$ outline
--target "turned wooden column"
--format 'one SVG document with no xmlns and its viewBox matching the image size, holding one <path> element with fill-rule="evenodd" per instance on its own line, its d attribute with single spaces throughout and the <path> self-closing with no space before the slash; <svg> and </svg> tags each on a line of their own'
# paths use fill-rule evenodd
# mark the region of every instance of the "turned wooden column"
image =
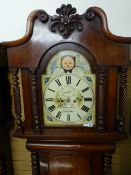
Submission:
<svg viewBox="0 0 131 175">
<path fill-rule="evenodd" d="M 22 133 L 23 131 L 23 125 L 22 121 L 21 117 L 22 119 L 21 110 L 21 102 L 20 91 L 19 82 L 18 73 L 18 69 L 11 69 L 12 78 L 13 82 L 13 88 L 14 102 L 15 106 L 16 122 L 16 126 L 19 133 Z"/>
<path fill-rule="evenodd" d="M 112 155 L 110 154 L 104 154 L 104 175 L 112 175 Z"/>
<path fill-rule="evenodd" d="M 127 92 L 127 84 L 126 86 L 127 80 L 127 69 L 128 71 L 127 67 L 122 67 L 120 70 L 120 78 L 119 93 L 119 116 L 117 126 L 117 130 L 121 133 L 126 133 L 125 128 L 125 122 L 126 112 Z"/>
<path fill-rule="evenodd" d="M 97 94 L 97 105 L 96 103 L 97 107 L 97 125 L 96 127 L 98 128 L 96 128 L 98 132 L 104 132 L 105 130 L 105 120 L 104 116 L 105 118 L 104 114 L 105 100 L 105 78 L 106 68 L 104 67 L 100 67 L 98 68 L 97 77 L 97 92 L 96 90 Z"/>
<path fill-rule="evenodd" d="M 38 86 L 38 82 L 36 74 L 36 72 L 37 71 L 33 70 L 31 72 L 31 77 L 32 77 L 31 81 L 32 89 L 32 101 L 33 115 L 33 128 L 34 132 L 35 132 L 39 133 L 40 131 L 40 119 L 39 114 L 40 116 L 39 111 L 39 99 Z"/>
<path fill-rule="evenodd" d="M 32 164 L 32 175 L 40 175 L 40 171 L 39 158 L 39 153 L 34 151 L 31 152 Z"/>
</svg>

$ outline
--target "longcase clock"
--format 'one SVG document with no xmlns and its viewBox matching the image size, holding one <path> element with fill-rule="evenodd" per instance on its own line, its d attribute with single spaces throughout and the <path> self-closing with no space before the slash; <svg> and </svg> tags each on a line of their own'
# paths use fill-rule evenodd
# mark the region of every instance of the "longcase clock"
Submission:
<svg viewBox="0 0 131 175">
<path fill-rule="evenodd" d="M 32 175 L 94 175 L 111 174 L 111 155 L 115 150 L 115 141 L 127 138 L 125 127 L 126 105 L 126 79 L 129 62 L 130 44 L 130 38 L 118 37 L 110 33 L 107 26 L 106 16 L 102 9 L 94 7 L 89 9 L 82 15 L 77 14 L 75 8 L 69 4 L 60 6 L 56 11 L 57 15 L 49 16 L 44 10 L 35 11 L 31 14 L 28 20 L 27 31 L 25 36 L 19 40 L 12 42 L 4 43 L 7 47 L 9 68 L 12 74 L 13 82 L 16 117 L 16 128 L 15 137 L 27 138 L 27 149 L 31 151 L 32 165 Z M 21 99 L 23 99 L 24 111 L 24 122 L 21 118 Z M 22 94 L 20 91 L 18 75 L 20 71 L 22 83 Z"/>
</svg>

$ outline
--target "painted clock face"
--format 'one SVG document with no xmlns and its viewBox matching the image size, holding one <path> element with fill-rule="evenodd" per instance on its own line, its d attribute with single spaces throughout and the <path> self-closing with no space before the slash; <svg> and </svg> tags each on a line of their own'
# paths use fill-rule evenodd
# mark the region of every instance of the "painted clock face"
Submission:
<svg viewBox="0 0 131 175">
<path fill-rule="evenodd" d="M 68 126 L 72 125 L 75 126 L 81 125 L 89 127 L 93 127 L 95 123 L 95 75 L 90 73 L 90 68 L 89 63 L 85 61 L 85 58 L 76 52 L 72 51 L 68 51 L 70 52 L 69 54 L 67 50 L 65 52 L 64 50 L 65 55 L 63 55 L 63 51 L 59 52 L 53 57 L 49 63 L 47 70 L 48 73 L 46 75 L 42 75 L 42 86 L 43 98 L 44 124 L 47 126 Z M 55 67 L 53 71 L 51 73 L 53 65 Z M 77 54 L 77 58 L 73 55 Z M 62 55 L 61 57 L 59 56 Z M 83 65 L 82 63 L 83 60 Z"/>
</svg>

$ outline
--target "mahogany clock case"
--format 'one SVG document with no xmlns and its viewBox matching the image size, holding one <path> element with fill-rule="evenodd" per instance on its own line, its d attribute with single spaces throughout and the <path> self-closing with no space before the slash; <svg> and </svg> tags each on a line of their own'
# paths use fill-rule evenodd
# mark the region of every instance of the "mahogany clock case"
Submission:
<svg viewBox="0 0 131 175">
<path fill-rule="evenodd" d="M 41 10 L 32 12 L 28 19 L 27 27 L 27 31 L 24 37 L 16 41 L 12 42 L 2 43 L 7 46 L 8 64 L 10 70 L 11 70 L 13 81 L 14 98 L 16 117 L 16 129 L 15 136 L 18 137 L 27 139 L 27 147 L 32 153 L 32 167 L 33 175 L 42 174 L 52 174 L 56 175 L 63 174 L 81 174 L 75 168 L 78 163 L 78 158 L 81 154 L 81 162 L 88 165 L 83 171 L 87 174 L 96 174 L 102 174 L 104 165 L 105 174 L 110 172 L 111 168 L 111 153 L 113 153 L 115 149 L 115 141 L 118 140 L 127 138 L 125 126 L 126 108 L 126 97 L 127 89 L 126 84 L 127 72 L 129 64 L 130 50 L 130 45 L 131 39 L 123 37 L 116 36 L 110 33 L 108 29 L 106 16 L 102 9 L 95 7 L 90 8 L 82 15 L 76 14 L 76 9 L 69 4 L 67 5 L 63 5 L 56 10 L 57 15 L 49 16 L 45 11 Z M 92 73 L 96 74 L 96 111 L 95 126 L 91 128 L 87 127 L 77 127 L 73 126 L 57 127 L 45 127 L 44 122 L 42 98 L 41 75 L 46 73 L 46 67 L 53 56 L 58 52 L 64 50 L 70 50 L 75 51 L 81 54 L 86 58 L 90 65 Z M 62 172 L 60 162 L 65 159 L 63 165 L 67 166 L 66 161 L 69 162 L 67 171 Z M 21 72 L 22 90 L 23 97 L 20 92 L 18 72 Z M 23 98 L 25 120 L 22 121 L 21 99 Z M 54 159 L 50 158 L 51 154 L 54 154 Z M 71 170 L 69 166 L 75 167 Z M 100 166 L 96 166 L 99 161 Z M 103 158 L 106 153 L 105 160 Z M 61 159 L 56 155 L 60 155 Z M 84 155 L 87 155 L 87 160 Z"/>
<path fill-rule="evenodd" d="M 22 122 L 19 121 L 18 127 L 20 132 L 16 132 L 19 136 L 27 138 L 28 137 L 35 136 L 35 130 L 38 130 L 42 133 L 36 136 L 44 139 L 51 138 L 55 139 L 60 138 L 70 138 L 74 137 L 74 140 L 79 135 L 79 139 L 83 140 L 88 139 L 85 137 L 103 137 L 105 136 L 96 134 L 96 130 L 100 130 L 108 133 L 108 131 L 116 131 L 116 106 L 117 102 L 116 98 L 117 86 L 117 81 L 120 68 L 122 68 L 123 74 L 126 74 L 126 68 L 129 64 L 130 42 L 129 38 L 124 38 L 115 36 L 109 32 L 104 12 L 98 8 L 90 8 L 82 15 L 75 14 L 74 8 L 69 5 L 69 7 L 63 6 L 57 11 L 58 15 L 53 17 L 49 16 L 45 11 L 36 11 L 31 14 L 28 20 L 28 26 L 26 35 L 22 39 L 12 42 L 4 43 L 7 47 L 8 61 L 9 67 L 12 71 L 14 76 L 14 81 L 17 81 L 17 68 L 21 70 L 23 92 L 24 110 L 25 116 L 24 127 Z M 86 57 L 90 64 L 92 71 L 96 73 L 97 80 L 96 87 L 96 126 L 94 130 L 87 128 L 55 128 L 55 133 L 53 128 L 45 128 L 44 126 L 42 110 L 41 97 L 40 83 L 40 74 L 44 72 L 50 58 L 57 52 L 65 49 L 69 49 L 78 51 Z M 17 110 L 18 120 L 21 120 L 20 97 L 17 92 L 17 100 L 15 100 L 15 104 L 19 110 Z M 59 10 L 63 11 L 69 8 L 73 9 L 71 14 L 67 12 L 66 16 L 70 19 L 66 25 L 66 20 L 63 15 L 59 14 Z M 15 84 L 15 89 L 18 91 L 19 86 Z M 62 31 L 59 26 L 64 26 Z M 112 133 L 110 137 L 113 137 Z"/>
</svg>

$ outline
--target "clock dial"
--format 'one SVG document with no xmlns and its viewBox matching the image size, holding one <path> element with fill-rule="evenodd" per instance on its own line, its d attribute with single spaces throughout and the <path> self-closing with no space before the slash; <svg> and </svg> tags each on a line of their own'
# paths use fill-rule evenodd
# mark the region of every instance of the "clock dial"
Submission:
<svg viewBox="0 0 131 175">
<path fill-rule="evenodd" d="M 94 124 L 94 119 L 95 111 L 94 113 L 95 103 L 95 93 L 93 83 L 90 82 L 88 78 L 90 78 L 93 82 L 94 80 L 94 76 L 89 77 L 89 74 L 85 76 L 79 76 L 74 74 L 68 73 L 64 73 L 52 78 L 47 82 L 45 87 L 43 91 L 43 101 L 45 117 L 45 125 L 63 125 L 61 126 L 70 125 L 82 125 L 93 126 Z"/>
<path fill-rule="evenodd" d="M 42 86 L 43 102 L 44 124 L 46 126 L 67 126 L 71 125 L 75 126 L 80 125 L 89 127 L 93 127 L 95 123 L 95 76 L 96 75 L 92 74 L 90 65 L 87 59 L 81 54 L 75 51 L 71 50 L 63 50 L 59 51 L 53 55 L 48 64 L 46 70 L 46 75 L 42 75 Z"/>
</svg>

